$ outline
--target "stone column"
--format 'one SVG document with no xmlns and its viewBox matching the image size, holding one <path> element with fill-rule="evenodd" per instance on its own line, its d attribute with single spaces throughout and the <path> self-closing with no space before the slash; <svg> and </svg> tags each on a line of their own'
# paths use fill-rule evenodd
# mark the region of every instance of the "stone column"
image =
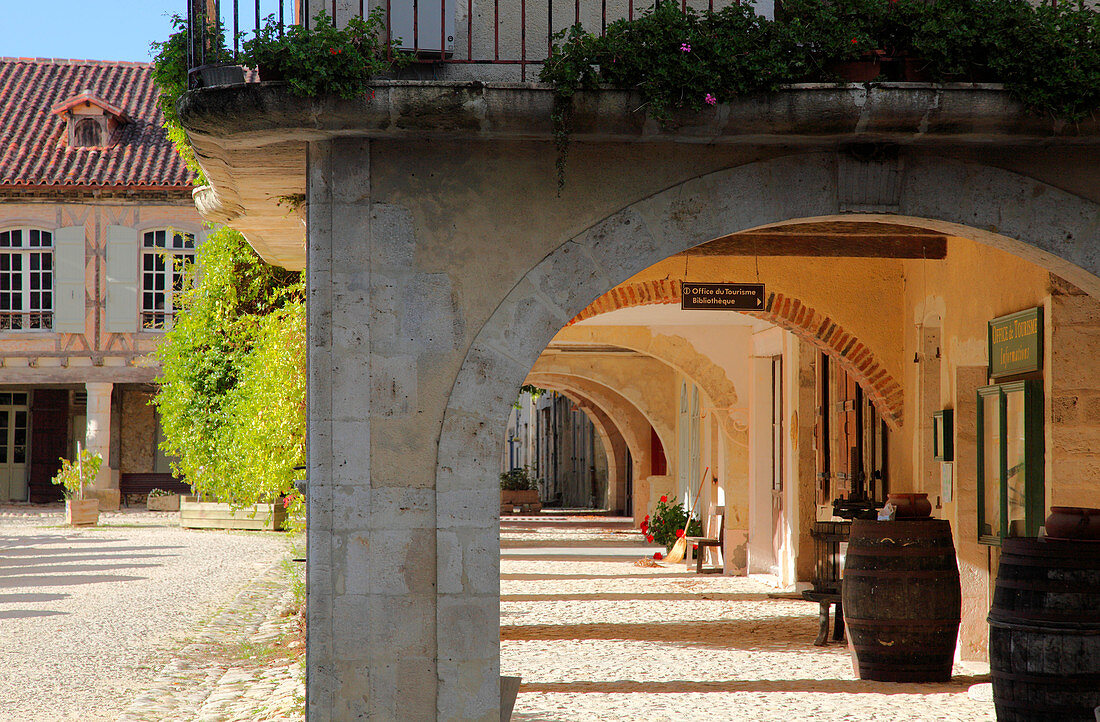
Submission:
<svg viewBox="0 0 1100 722">
<path fill-rule="evenodd" d="M 90 453 L 98 453 L 103 459 L 94 484 L 87 495 L 99 498 L 101 509 L 113 508 L 117 509 L 119 505 L 119 495 L 117 482 L 112 473 L 110 461 L 111 403 L 113 383 L 107 382 L 87 382 L 85 385 L 87 394 L 86 433 L 83 446 Z"/>
<path fill-rule="evenodd" d="M 435 478 L 436 443 L 443 402 L 418 391 L 418 378 L 436 379 L 431 361 L 455 353 L 454 340 L 430 327 L 437 310 L 450 308 L 448 278 L 415 273 L 411 223 L 395 223 L 386 207 L 371 204 L 370 142 L 357 138 L 311 143 L 308 157 L 309 487 L 308 613 L 309 617 L 307 701 L 309 720 L 437 720 L 437 626 Z M 461 637 L 463 620 L 456 620 L 449 633 Z M 439 303 L 439 287 L 446 289 L 447 304 Z"/>
</svg>

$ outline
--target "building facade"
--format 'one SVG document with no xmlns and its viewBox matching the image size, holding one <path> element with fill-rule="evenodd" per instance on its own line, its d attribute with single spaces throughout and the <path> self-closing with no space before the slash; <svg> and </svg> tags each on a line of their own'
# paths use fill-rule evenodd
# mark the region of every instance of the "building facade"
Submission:
<svg viewBox="0 0 1100 722">
<path fill-rule="evenodd" d="M 0 135 L 0 439 L 0 501 L 47 501 L 60 498 L 59 489 L 50 483 L 62 457 L 73 458 L 78 444 L 102 455 L 104 460 L 94 491 L 104 508 L 116 507 L 127 482 L 179 487 L 159 446 L 160 432 L 155 410 L 150 404 L 157 367 L 149 356 L 173 318 L 175 294 L 182 289 L 183 274 L 206 230 L 191 201 L 192 177 L 164 135 L 149 64 L 68 60 L 0 58 Z"/>
<path fill-rule="evenodd" d="M 272 262 L 308 271 L 310 307 L 308 708 L 312 719 L 499 719 L 499 593 L 497 484 L 511 406 L 522 383 L 558 391 L 606 416 L 608 493 L 641 518 L 662 495 L 725 510 L 726 572 L 769 571 L 784 585 L 809 581 L 813 566 L 812 525 L 847 504 L 881 501 L 886 492 L 928 493 L 936 516 L 950 521 L 961 574 L 963 613 L 958 656 L 981 659 L 1001 539 L 1035 534 L 1051 505 L 1100 507 L 1100 340 L 1100 127 L 1092 121 L 1061 129 L 1025 111 L 1000 86 L 903 84 L 794 86 L 761 98 L 736 99 L 661 127 L 637 111 L 638 97 L 606 89 L 582 93 L 574 101 L 566 186 L 556 187 L 552 89 L 469 80 L 525 80 L 523 64 L 442 62 L 421 68 L 430 81 L 379 81 L 370 100 L 300 99 L 278 83 L 202 89 L 183 98 L 181 116 L 213 182 L 196 196 L 208 219 L 234 224 Z M 761 284 L 760 306 L 743 312 L 679 309 L 684 287 L 703 283 Z M 274 202 L 279 194 L 306 197 L 307 233 Z M 1017 346 L 996 345 L 1005 323 L 1019 331 Z M 480 46 L 455 42 L 453 62 Z"/>
</svg>

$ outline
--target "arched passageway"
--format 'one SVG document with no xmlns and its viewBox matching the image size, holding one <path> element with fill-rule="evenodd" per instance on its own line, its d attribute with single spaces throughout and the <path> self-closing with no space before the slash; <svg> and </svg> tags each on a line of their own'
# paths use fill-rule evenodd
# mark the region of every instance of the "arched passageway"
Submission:
<svg viewBox="0 0 1100 722">
<path fill-rule="evenodd" d="M 526 376 L 526 368 L 562 325 L 573 319 L 609 287 L 605 274 L 612 268 L 624 279 L 648 265 L 693 246 L 741 230 L 802 218 L 816 222 L 851 219 L 836 215 L 836 169 L 830 156 L 779 159 L 721 172 L 690 181 L 614 214 L 562 245 L 532 269 L 486 323 L 467 354 L 466 368 L 492 368 L 500 382 L 516 385 Z M 1007 250 L 1036 262 L 1085 290 L 1100 291 L 1094 272 L 1097 260 L 1085 246 L 1097 208 L 1090 202 L 1006 171 L 929 158 L 907 165 L 896 205 L 898 215 L 876 215 L 875 220 L 940 231 Z M 895 425 L 902 418 L 905 396 L 896 380 L 890 384 L 888 373 L 866 375 L 856 342 L 849 336 L 835 350 L 851 364 L 853 351 L 858 359 L 850 366 L 863 376 Z M 466 372 L 459 371 L 449 409 L 491 418 L 492 399 L 464 394 Z M 967 188 L 983 187 L 990 195 L 981 202 L 968 195 L 945 196 L 943 190 L 949 179 L 965 178 Z M 789 327 L 800 327 L 799 307 L 781 302 L 774 320 Z M 440 454 L 457 452 L 456 444 L 449 443 L 451 410 L 445 415 Z M 660 283 L 645 287 L 655 300 L 668 299 L 673 287 L 659 294 Z M 449 475 L 441 467 L 436 489 L 445 489 Z M 998 230 L 997 234 L 964 226 L 963 221 Z M 1011 208 L 995 198 L 1012 199 Z M 523 318 L 523 329 L 512 326 Z M 647 300 L 639 288 L 636 297 Z"/>
</svg>

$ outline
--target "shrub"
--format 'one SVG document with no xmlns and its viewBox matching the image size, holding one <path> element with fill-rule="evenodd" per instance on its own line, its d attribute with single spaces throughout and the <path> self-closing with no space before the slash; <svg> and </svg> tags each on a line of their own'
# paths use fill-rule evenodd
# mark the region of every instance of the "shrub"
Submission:
<svg viewBox="0 0 1100 722">
<path fill-rule="evenodd" d="M 531 475 L 528 467 L 524 466 L 521 468 L 516 468 L 500 474 L 500 489 L 506 491 L 531 490 L 537 488 L 537 483 L 535 478 Z"/>
<path fill-rule="evenodd" d="M 73 461 L 61 458 L 61 468 L 51 480 L 53 484 L 62 486 L 63 496 L 67 499 L 84 499 L 84 489 L 94 483 L 102 462 L 102 456 L 98 453 L 91 453 L 87 449 L 83 449 L 78 452 L 77 460 Z"/>
<path fill-rule="evenodd" d="M 197 252 L 198 285 L 181 295 L 181 311 L 155 352 L 161 366 L 156 402 L 164 431 L 163 451 L 176 458 L 172 466 L 200 496 L 214 497 L 241 506 L 273 501 L 291 490 L 296 467 L 305 461 L 305 319 L 302 283 L 298 274 L 267 265 L 256 256 L 239 233 L 225 227 L 212 234 Z"/>
</svg>

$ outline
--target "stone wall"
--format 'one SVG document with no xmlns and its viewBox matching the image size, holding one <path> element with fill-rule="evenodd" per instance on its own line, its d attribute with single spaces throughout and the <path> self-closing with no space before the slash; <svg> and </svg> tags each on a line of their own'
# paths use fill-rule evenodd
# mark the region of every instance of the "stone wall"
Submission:
<svg viewBox="0 0 1100 722">
<path fill-rule="evenodd" d="M 150 473 L 154 471 L 157 421 L 152 403 L 153 393 L 146 387 L 123 386 L 116 392 L 120 394 L 119 413 L 120 454 L 119 469 L 120 473 Z"/>
</svg>

